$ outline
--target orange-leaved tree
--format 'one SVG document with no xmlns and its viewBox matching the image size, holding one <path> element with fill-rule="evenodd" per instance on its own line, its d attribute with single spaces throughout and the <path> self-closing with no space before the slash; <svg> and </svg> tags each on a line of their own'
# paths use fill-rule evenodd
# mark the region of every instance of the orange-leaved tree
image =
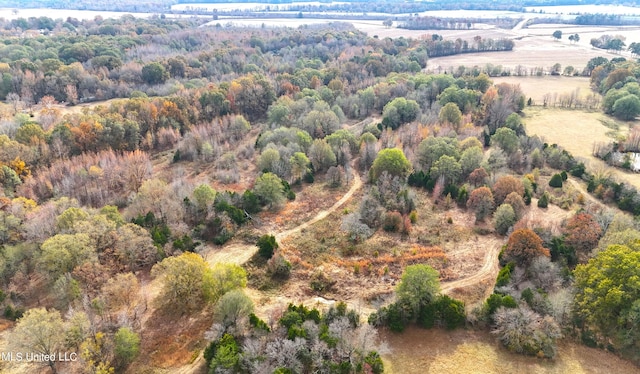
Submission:
<svg viewBox="0 0 640 374">
<path fill-rule="evenodd" d="M 543 240 L 533 231 L 527 228 L 515 230 L 511 235 L 507 243 L 505 254 L 509 260 L 514 260 L 517 265 L 527 265 L 534 259 L 539 256 L 550 256 L 549 250 L 543 247 Z"/>
<path fill-rule="evenodd" d="M 564 243 L 568 246 L 573 248 L 579 256 L 581 262 L 586 262 L 589 252 L 598 245 L 599 240 L 602 235 L 602 229 L 590 214 L 586 213 L 579 213 L 569 219 L 563 231 L 565 235 Z"/>
</svg>

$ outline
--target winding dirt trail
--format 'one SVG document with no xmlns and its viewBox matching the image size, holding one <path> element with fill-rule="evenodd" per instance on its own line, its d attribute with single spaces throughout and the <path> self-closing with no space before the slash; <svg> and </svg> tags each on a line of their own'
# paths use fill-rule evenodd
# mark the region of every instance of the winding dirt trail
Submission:
<svg viewBox="0 0 640 374">
<path fill-rule="evenodd" d="M 354 193 L 362 187 L 362 181 L 358 173 L 354 171 L 354 179 L 353 184 L 349 190 L 337 202 L 328 209 L 320 211 L 318 214 L 311 219 L 301 224 L 294 228 L 275 234 L 276 239 L 280 241 L 294 234 L 299 232 L 316 223 L 326 218 L 330 214 L 334 212 L 338 209 L 353 196 Z"/>
<path fill-rule="evenodd" d="M 207 250 L 202 254 L 205 259 L 211 266 L 217 263 L 231 263 L 241 265 L 247 262 L 258 250 L 256 245 L 240 244 L 232 244 L 219 249 L 209 246 Z M 362 187 L 362 179 L 354 168 L 354 180 L 350 189 L 334 204 L 328 209 L 322 210 L 309 220 L 291 229 L 283 231 L 273 234 L 278 242 L 280 242 L 290 236 L 301 231 L 314 224 L 324 219 L 329 215 L 336 211 L 346 202 Z"/>
<path fill-rule="evenodd" d="M 501 247 L 498 241 L 491 240 L 487 244 L 487 249 L 485 255 L 483 264 L 479 271 L 467 277 L 448 282 L 441 282 L 441 292 L 446 294 L 454 290 L 454 289 L 466 287 L 474 285 L 488 278 L 494 278 L 497 274 L 499 270 L 499 266 L 498 257 Z"/>
<path fill-rule="evenodd" d="M 441 292 L 446 294 L 457 288 L 461 288 L 474 285 L 488 278 L 495 278 L 499 270 L 499 265 L 498 256 L 504 241 L 494 240 L 489 240 L 486 245 L 487 249 L 485 255 L 483 264 L 479 271 L 467 277 L 448 282 L 441 282 Z M 574 188 L 584 195 L 586 200 L 597 205 L 601 205 L 603 204 L 590 194 L 586 190 L 582 184 L 570 177 L 567 182 Z"/>
<path fill-rule="evenodd" d="M 218 250 L 210 246 L 203 256 L 209 265 L 213 265 L 221 262 L 241 265 L 247 262 L 258 250 L 257 246 L 244 244 L 233 244 Z M 328 209 L 322 210 L 309 220 L 291 229 L 280 232 L 275 234 L 276 240 L 280 241 L 326 218 L 327 216 L 336 211 L 346 202 L 362 187 L 362 181 L 357 171 L 353 170 L 354 180 L 352 186 L 339 200 Z M 192 363 L 178 368 L 173 368 L 171 372 L 177 374 L 192 374 L 202 372 L 205 362 L 202 353 Z"/>
</svg>

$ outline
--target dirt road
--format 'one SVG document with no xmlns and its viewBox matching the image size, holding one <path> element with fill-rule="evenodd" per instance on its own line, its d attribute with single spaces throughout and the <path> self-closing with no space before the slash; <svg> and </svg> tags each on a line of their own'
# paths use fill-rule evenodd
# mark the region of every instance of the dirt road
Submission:
<svg viewBox="0 0 640 374">
<path fill-rule="evenodd" d="M 203 256 L 210 265 L 217 263 L 233 263 L 239 265 L 246 263 L 259 249 L 254 245 L 240 244 L 232 244 L 219 249 L 209 246 L 203 254 Z M 329 215 L 336 211 L 346 202 L 352 197 L 354 193 L 362 187 L 362 180 L 354 168 L 354 180 L 350 189 L 334 204 L 330 208 L 320 211 L 311 219 L 291 229 L 276 233 L 270 233 L 275 236 L 277 241 L 280 242 L 286 238 L 305 229 L 310 226 L 324 219 Z"/>
<path fill-rule="evenodd" d="M 206 261 L 211 265 L 218 263 L 233 263 L 239 265 L 246 263 L 259 249 L 254 245 L 238 244 L 233 244 L 220 249 L 216 249 L 210 246 L 203 255 Z M 327 216 L 336 211 L 346 202 L 362 187 L 362 181 L 358 173 L 354 169 L 354 181 L 350 189 L 334 204 L 330 208 L 320 211 L 311 219 L 291 229 L 273 234 L 279 242 L 288 237 L 326 218 Z M 202 372 L 205 364 L 202 353 L 191 364 L 181 367 L 172 369 L 172 373 L 183 374 L 190 374 Z"/>
<path fill-rule="evenodd" d="M 485 255 L 483 264 L 479 271 L 467 277 L 448 282 L 441 282 L 441 292 L 446 294 L 457 288 L 472 286 L 488 278 L 492 278 L 496 276 L 499 270 L 498 256 L 501 248 L 500 242 L 497 240 L 489 240 L 487 243 L 487 249 Z"/>
</svg>

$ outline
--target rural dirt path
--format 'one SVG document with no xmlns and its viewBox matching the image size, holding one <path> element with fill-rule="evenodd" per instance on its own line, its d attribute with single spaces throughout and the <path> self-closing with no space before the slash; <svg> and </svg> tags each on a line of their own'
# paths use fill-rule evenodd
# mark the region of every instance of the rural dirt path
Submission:
<svg viewBox="0 0 640 374">
<path fill-rule="evenodd" d="M 239 265 L 246 263 L 258 250 L 257 246 L 244 244 L 232 244 L 219 250 L 209 247 L 208 251 L 203 255 L 208 264 L 213 265 L 217 263 L 233 263 Z M 336 211 L 346 202 L 362 187 L 362 181 L 357 171 L 353 168 L 354 180 L 352 186 L 338 201 L 329 208 L 319 212 L 311 219 L 291 229 L 280 232 L 275 234 L 276 240 L 280 241 L 326 218 L 327 216 Z M 192 363 L 181 367 L 172 369 L 171 373 L 182 374 L 192 374 L 202 372 L 205 362 L 202 353 Z"/>
<path fill-rule="evenodd" d="M 487 244 L 487 249 L 485 255 L 483 264 L 479 271 L 464 278 L 458 279 L 454 281 L 446 282 L 441 282 L 441 292 L 446 294 L 457 288 L 461 288 L 474 285 L 490 277 L 495 277 L 499 269 L 498 257 L 501 247 L 499 240 L 490 240 Z"/>
<path fill-rule="evenodd" d="M 353 196 L 354 193 L 362 187 L 362 181 L 358 173 L 354 170 L 354 179 L 353 184 L 349 190 L 333 205 L 329 209 L 323 210 L 318 213 L 311 219 L 301 224 L 294 228 L 275 234 L 276 240 L 282 240 L 291 235 L 297 233 L 306 228 L 326 218 L 330 214 L 334 212 L 338 209 Z"/>
<path fill-rule="evenodd" d="M 220 249 L 209 248 L 203 255 L 206 261 L 211 265 L 218 263 L 231 263 L 241 265 L 245 263 L 257 252 L 258 248 L 254 245 L 238 243 L 229 245 Z M 354 180 L 352 186 L 339 200 L 328 209 L 322 210 L 309 220 L 291 229 L 283 231 L 273 234 L 279 243 L 286 238 L 305 229 L 310 226 L 324 219 L 329 215 L 336 211 L 346 202 L 362 187 L 362 179 L 354 168 Z"/>
</svg>

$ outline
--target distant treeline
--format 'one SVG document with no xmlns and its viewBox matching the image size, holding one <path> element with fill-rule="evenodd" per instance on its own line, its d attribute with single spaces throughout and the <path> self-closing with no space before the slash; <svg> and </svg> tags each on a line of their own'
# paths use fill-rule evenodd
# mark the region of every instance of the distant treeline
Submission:
<svg viewBox="0 0 640 374">
<path fill-rule="evenodd" d="M 583 25 L 640 25 L 640 16 L 626 16 L 607 14 L 589 14 L 587 15 L 581 15 L 576 18 L 575 23 Z M 640 8 L 639 11 L 640 14 Z"/>
<path fill-rule="evenodd" d="M 506 38 L 494 39 L 488 38 L 484 39 L 480 36 L 476 36 L 471 43 L 465 40 L 459 38 L 454 41 L 450 40 L 443 40 L 441 36 L 434 34 L 431 39 L 426 41 L 427 51 L 429 57 L 438 57 L 466 53 L 497 51 L 511 51 L 515 45 L 514 41 Z"/>
<path fill-rule="evenodd" d="M 536 24 L 553 23 L 588 25 L 605 25 L 610 26 L 633 25 L 640 25 L 640 17 L 632 16 L 624 16 L 612 14 L 582 14 L 584 15 L 579 15 L 574 19 L 563 19 L 553 16 L 542 18 L 537 18 L 529 20 L 528 25 Z M 640 7 L 638 11 L 640 14 Z"/>
<path fill-rule="evenodd" d="M 513 28 L 521 19 L 503 18 L 488 19 L 470 18 L 449 18 L 427 17 L 414 17 L 398 25 L 399 28 L 414 30 L 422 30 L 467 29 L 472 28 L 474 23 L 483 23 L 495 25 L 502 28 Z"/>
</svg>

